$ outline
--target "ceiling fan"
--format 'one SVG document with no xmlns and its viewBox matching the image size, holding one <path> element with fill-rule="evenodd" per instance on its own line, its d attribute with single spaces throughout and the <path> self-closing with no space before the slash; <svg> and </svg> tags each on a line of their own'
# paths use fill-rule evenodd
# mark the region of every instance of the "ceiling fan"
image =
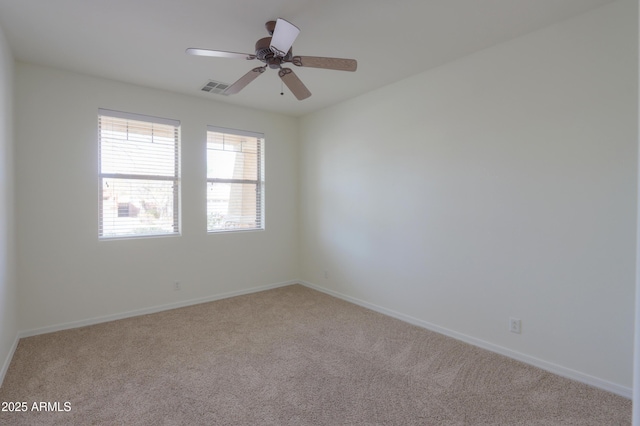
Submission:
<svg viewBox="0 0 640 426">
<path fill-rule="evenodd" d="M 254 68 L 247 73 L 227 88 L 224 93 L 228 95 L 235 94 L 239 92 L 266 70 L 267 66 L 273 69 L 279 69 L 278 74 L 281 79 L 287 86 L 298 100 L 304 100 L 312 94 L 291 69 L 281 65 L 289 63 L 299 67 L 308 67 L 347 71 L 355 71 L 357 67 L 357 61 L 352 59 L 306 56 L 293 56 L 292 49 L 292 44 L 300 32 L 299 28 L 284 19 L 278 18 L 277 21 L 270 21 L 264 24 L 270 36 L 257 41 L 255 47 L 255 54 L 249 54 L 197 48 L 186 48 L 186 53 L 191 55 L 246 59 L 251 60 L 257 59 L 266 65 Z"/>
</svg>

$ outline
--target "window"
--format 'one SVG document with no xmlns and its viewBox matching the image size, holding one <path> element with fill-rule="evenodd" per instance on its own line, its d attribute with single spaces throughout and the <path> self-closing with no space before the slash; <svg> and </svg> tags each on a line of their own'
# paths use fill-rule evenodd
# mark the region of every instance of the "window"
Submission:
<svg viewBox="0 0 640 426">
<path fill-rule="evenodd" d="M 180 185 L 179 158 L 179 121 L 100 109 L 98 119 L 99 163 L 100 192 L 99 197 L 99 237 L 104 238 L 179 234 L 179 207 Z"/>
<path fill-rule="evenodd" d="M 207 137 L 207 230 L 211 232 L 264 229 L 264 178 L 263 174 L 264 148 L 263 134 L 208 126 Z"/>
</svg>

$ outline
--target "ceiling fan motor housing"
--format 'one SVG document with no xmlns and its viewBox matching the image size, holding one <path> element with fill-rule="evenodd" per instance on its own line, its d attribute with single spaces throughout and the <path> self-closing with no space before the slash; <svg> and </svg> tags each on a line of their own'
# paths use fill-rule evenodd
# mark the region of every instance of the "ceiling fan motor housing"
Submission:
<svg viewBox="0 0 640 426">
<path fill-rule="evenodd" d="M 271 68 L 276 69 L 280 68 L 281 64 L 285 62 L 291 61 L 292 55 L 292 49 L 290 49 L 284 57 L 279 57 L 274 54 L 270 47 L 272 37 L 265 37 L 257 41 L 255 45 L 255 52 L 257 59 L 267 64 Z"/>
</svg>

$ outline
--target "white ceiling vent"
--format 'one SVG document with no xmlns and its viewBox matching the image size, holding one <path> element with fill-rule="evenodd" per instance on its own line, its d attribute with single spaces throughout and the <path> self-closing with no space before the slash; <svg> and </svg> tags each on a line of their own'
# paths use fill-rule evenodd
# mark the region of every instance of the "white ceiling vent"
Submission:
<svg viewBox="0 0 640 426">
<path fill-rule="evenodd" d="M 215 94 L 219 94 L 223 95 L 228 96 L 228 95 L 224 93 L 224 90 L 228 88 L 230 85 L 229 83 L 225 83 L 212 80 L 211 79 L 208 83 L 203 86 L 201 90 L 207 92 Z"/>
</svg>

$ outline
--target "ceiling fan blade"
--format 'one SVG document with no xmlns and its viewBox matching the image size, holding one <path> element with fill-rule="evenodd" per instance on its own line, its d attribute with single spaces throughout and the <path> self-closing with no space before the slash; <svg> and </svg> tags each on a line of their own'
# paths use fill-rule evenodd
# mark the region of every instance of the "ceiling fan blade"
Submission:
<svg viewBox="0 0 640 426">
<path fill-rule="evenodd" d="M 307 98 L 311 96 L 311 92 L 307 88 L 291 69 L 287 68 L 281 68 L 278 74 L 282 80 L 287 86 L 298 100 L 302 100 Z"/>
<path fill-rule="evenodd" d="M 218 57 L 240 59 L 244 59 L 251 60 L 256 58 L 256 56 L 252 54 L 222 51 L 216 50 L 196 48 L 189 48 L 185 50 L 187 54 L 198 56 L 203 56 Z"/>
<path fill-rule="evenodd" d="M 294 56 L 290 62 L 297 66 L 318 68 L 356 72 L 357 66 L 357 61 L 353 59 L 334 58 L 309 56 Z"/>
<path fill-rule="evenodd" d="M 230 95 L 235 94 L 239 92 L 266 70 L 266 66 L 261 67 L 257 67 L 251 70 L 235 82 L 224 91 L 224 94 Z"/>
<path fill-rule="evenodd" d="M 300 32 L 300 29 L 291 23 L 279 17 L 276 22 L 271 41 L 270 48 L 275 55 L 283 58 L 287 53 Z"/>
</svg>

